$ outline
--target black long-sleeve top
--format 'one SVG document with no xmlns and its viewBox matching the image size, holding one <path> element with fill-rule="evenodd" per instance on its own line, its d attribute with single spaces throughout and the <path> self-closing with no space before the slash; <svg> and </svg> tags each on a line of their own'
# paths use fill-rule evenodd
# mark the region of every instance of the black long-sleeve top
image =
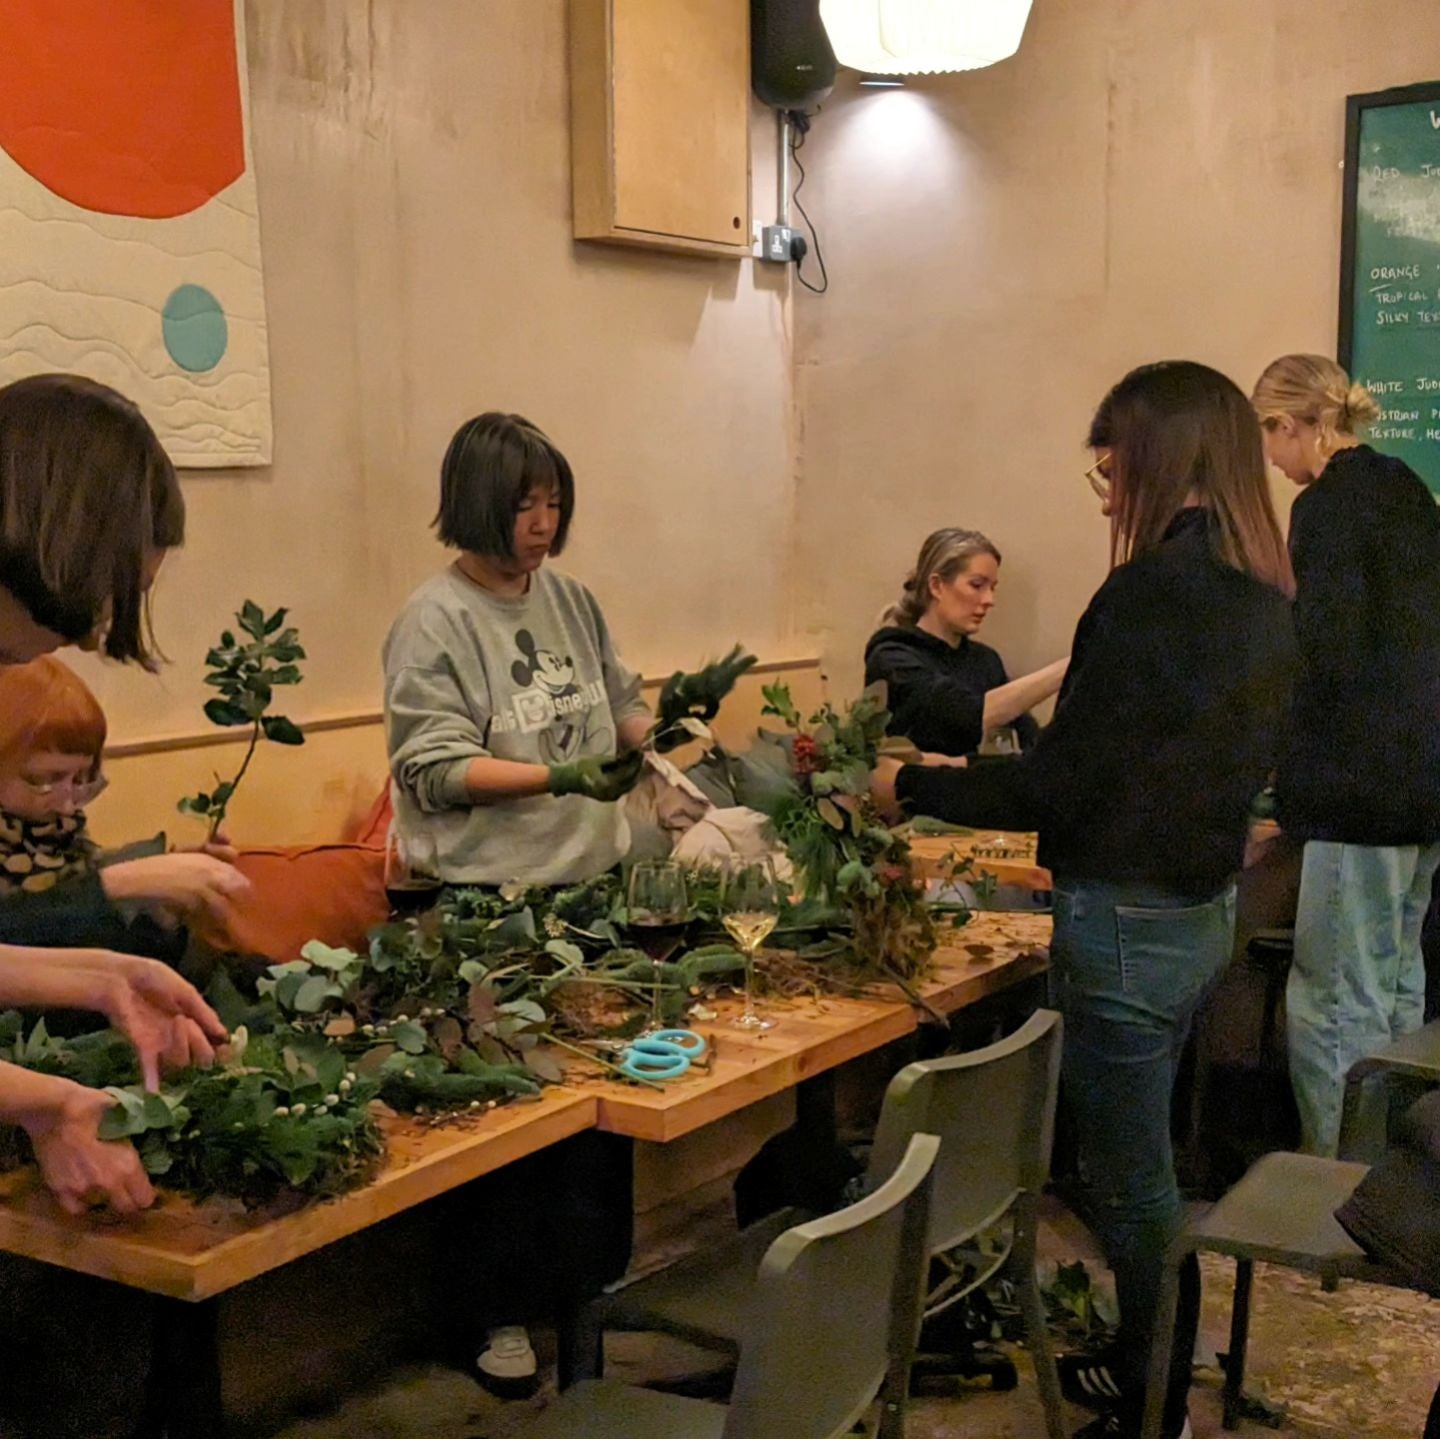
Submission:
<svg viewBox="0 0 1440 1439">
<path fill-rule="evenodd" d="M 1223 563 L 1213 551 L 1206 511 L 1192 507 L 1179 513 L 1162 543 L 1113 571 L 1080 620 L 1054 719 L 1029 753 L 1016 760 L 965 769 L 904 767 L 897 781 L 898 796 L 913 810 L 956 822 L 1040 832 L 1040 859 L 1061 881 L 1144 882 L 1198 897 L 1215 894 L 1242 865 L 1250 804 L 1273 770 L 1289 705 L 1294 653 L 1291 605 L 1279 591 Z"/>
<path fill-rule="evenodd" d="M 1319 477 L 1298 496 L 1292 509 L 1290 543 L 1297 584 L 1296 626 L 1299 657 L 1293 709 L 1277 784 L 1278 815 L 1283 828 L 1296 837 L 1384 847 L 1440 841 L 1440 509 L 1420 478 L 1402 461 L 1362 445 L 1336 453 Z"/>
<path fill-rule="evenodd" d="M 985 693 L 1010 681 L 1000 655 L 989 646 L 964 636 L 956 647 L 916 627 L 890 626 L 877 631 L 866 644 L 865 684 L 883 681 L 887 687 L 891 734 L 906 737 L 922 751 L 958 756 L 975 751 L 982 742 Z M 1023 749 L 1032 746 L 1040 727 L 1028 713 L 1012 722 Z"/>
</svg>

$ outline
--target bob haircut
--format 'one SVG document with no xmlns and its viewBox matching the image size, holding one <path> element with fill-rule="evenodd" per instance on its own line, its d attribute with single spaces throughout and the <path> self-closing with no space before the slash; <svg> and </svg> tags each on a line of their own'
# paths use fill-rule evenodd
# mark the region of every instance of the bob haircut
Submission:
<svg viewBox="0 0 1440 1439">
<path fill-rule="evenodd" d="M 107 720 L 98 702 L 80 677 L 54 656 L 44 656 L 26 664 L 0 668 L 0 765 L 8 767 L 37 752 L 46 751 L 91 758 L 97 771 L 107 735 Z"/>
<path fill-rule="evenodd" d="M 154 666 L 154 639 L 146 604 L 147 572 L 157 553 L 181 544 L 184 536 L 185 506 L 172 463 L 137 407 L 113 389 L 80 376 L 54 374 L 29 377 L 0 388 L 0 581 L 40 625 L 75 643 L 104 631 L 103 649 L 110 657 Z"/>
<path fill-rule="evenodd" d="M 488 411 L 468 421 L 453 435 L 442 463 L 440 503 L 434 522 L 440 540 L 448 546 L 497 560 L 513 560 L 516 517 L 523 501 L 534 491 L 545 491 L 559 499 L 560 519 L 550 553 L 560 555 L 567 540 L 575 504 L 574 480 L 569 462 L 542 431 L 520 415 Z"/>
<path fill-rule="evenodd" d="M 1111 451 L 1111 563 L 1117 566 L 1160 544 L 1178 511 L 1194 501 L 1210 509 L 1210 545 L 1215 559 L 1293 597 L 1294 581 L 1288 553 L 1273 509 L 1259 423 L 1249 400 L 1230 379 L 1212 368 L 1190 361 L 1167 361 L 1141 367 L 1128 373 L 1106 396 L 1094 415 L 1087 442 L 1091 449 Z"/>
</svg>

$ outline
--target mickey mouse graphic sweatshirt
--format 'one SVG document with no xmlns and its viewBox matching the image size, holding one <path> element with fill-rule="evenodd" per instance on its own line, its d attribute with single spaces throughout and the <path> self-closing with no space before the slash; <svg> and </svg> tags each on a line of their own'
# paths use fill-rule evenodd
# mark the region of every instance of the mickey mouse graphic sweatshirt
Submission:
<svg viewBox="0 0 1440 1439">
<path fill-rule="evenodd" d="M 477 806 L 470 802 L 464 778 L 471 760 L 480 756 L 544 765 L 615 754 L 620 723 L 645 711 L 639 677 L 620 662 L 598 603 L 582 583 L 547 566 L 534 573 L 525 596 L 509 600 L 482 589 L 453 565 L 428 580 L 407 600 L 384 643 L 385 721 L 397 825 L 402 833 L 428 832 L 434 838 L 442 880 L 458 884 L 568 884 L 598 875 L 618 863 L 629 847 L 629 830 L 620 806 L 576 796 L 540 796 Z"/>
</svg>

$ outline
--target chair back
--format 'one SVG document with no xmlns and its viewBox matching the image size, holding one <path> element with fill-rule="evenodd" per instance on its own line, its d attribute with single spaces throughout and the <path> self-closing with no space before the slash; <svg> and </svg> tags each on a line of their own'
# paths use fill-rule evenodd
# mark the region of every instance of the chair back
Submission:
<svg viewBox="0 0 1440 1439">
<path fill-rule="evenodd" d="M 894 1076 L 887 1089 L 870 1161 L 871 1176 L 890 1173 L 915 1133 L 931 1133 L 941 1137 L 931 1208 L 929 1248 L 932 1253 L 958 1246 L 1002 1217 L 1023 1194 L 1038 1197 L 1049 1174 L 1061 1050 L 1062 1022 L 1059 1013 L 1040 1009 L 1012 1036 L 977 1051 L 911 1063 Z"/>
<path fill-rule="evenodd" d="M 940 1145 L 935 1136 L 915 1135 L 888 1181 L 855 1205 L 788 1230 L 773 1241 L 760 1266 L 755 1294 L 753 1320 L 742 1342 L 739 1365 L 722 1439 L 835 1439 L 849 1433 L 874 1400 L 886 1376 L 893 1344 L 914 1334 L 919 1319 L 928 1254 L 925 1245 L 932 1171 Z"/>
</svg>

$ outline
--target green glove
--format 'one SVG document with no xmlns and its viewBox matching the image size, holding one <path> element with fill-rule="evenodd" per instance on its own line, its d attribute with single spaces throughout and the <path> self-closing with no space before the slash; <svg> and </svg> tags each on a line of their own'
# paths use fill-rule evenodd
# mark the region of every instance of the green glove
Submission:
<svg viewBox="0 0 1440 1439">
<path fill-rule="evenodd" d="M 678 720 L 687 717 L 707 722 L 717 715 L 722 700 L 730 693 L 739 677 L 759 662 L 737 645 L 724 659 L 710 663 L 695 673 L 676 672 L 665 684 L 660 697 L 657 717 L 655 747 L 658 752 L 665 753 L 688 742 L 691 737 L 682 729 L 676 728 Z"/>
<path fill-rule="evenodd" d="M 556 796 L 578 795 L 604 802 L 619 801 L 638 784 L 645 759 L 640 751 L 632 751 L 623 755 L 609 758 L 589 757 L 565 764 L 551 766 L 549 770 L 549 793 Z"/>
</svg>

